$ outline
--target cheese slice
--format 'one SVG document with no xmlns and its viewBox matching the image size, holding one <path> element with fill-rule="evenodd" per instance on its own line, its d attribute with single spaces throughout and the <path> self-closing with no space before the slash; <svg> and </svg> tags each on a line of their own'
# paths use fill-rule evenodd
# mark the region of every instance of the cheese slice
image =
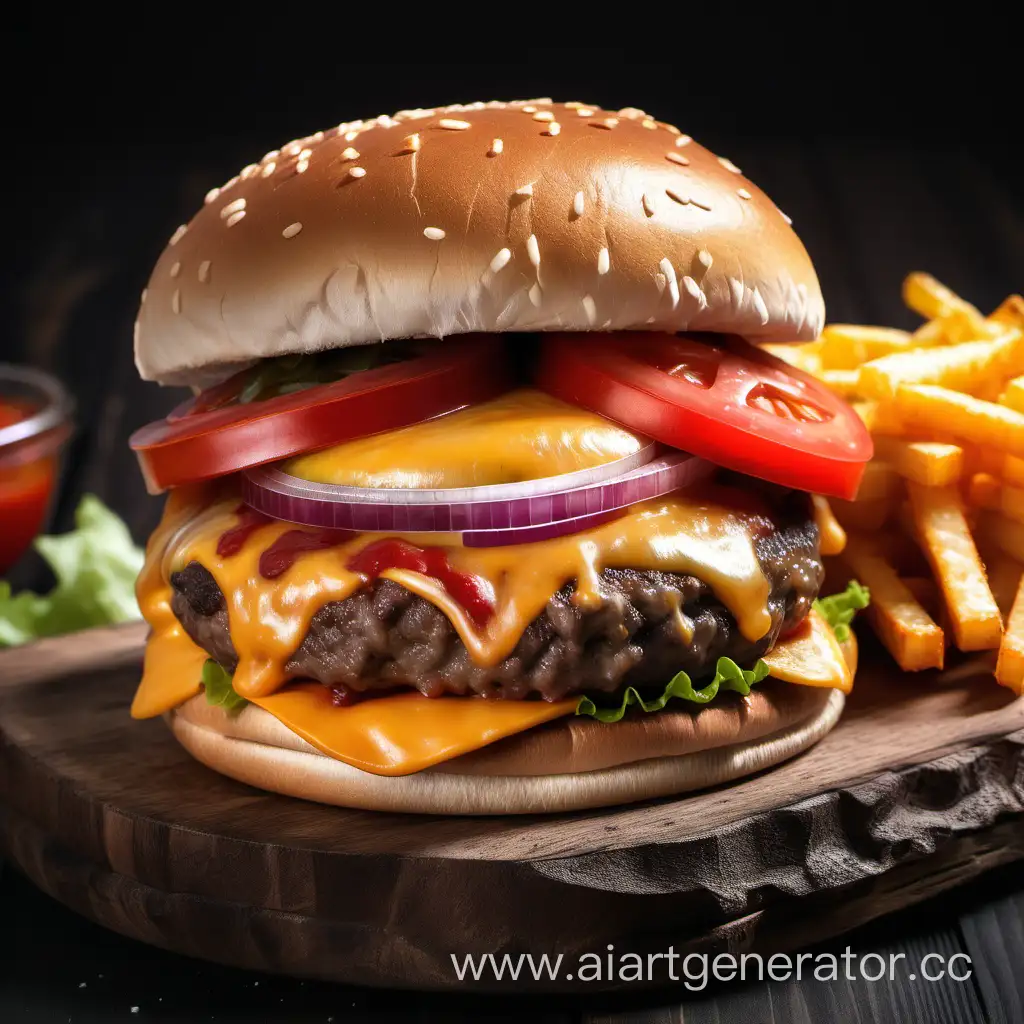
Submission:
<svg viewBox="0 0 1024 1024">
<path fill-rule="evenodd" d="M 793 633 L 779 641 L 771 651 L 763 657 L 771 676 L 791 683 L 819 687 L 836 688 L 847 694 L 852 690 L 853 674 L 832 629 L 816 609 L 812 609 L 807 618 Z"/>
<path fill-rule="evenodd" d="M 452 488 L 512 483 L 593 468 L 636 453 L 647 440 L 596 414 L 534 390 L 520 389 L 488 402 L 392 432 L 370 436 L 293 458 L 284 466 L 287 472 L 312 481 L 348 486 L 414 488 Z"/>
<path fill-rule="evenodd" d="M 335 707 L 328 688 L 318 683 L 297 683 L 254 702 L 326 755 L 368 772 L 381 775 L 407 775 L 574 712 L 578 701 L 571 699 L 556 702 L 491 700 L 480 697 L 451 697 L 429 698 L 413 693 L 372 698 L 347 707 Z"/>
</svg>

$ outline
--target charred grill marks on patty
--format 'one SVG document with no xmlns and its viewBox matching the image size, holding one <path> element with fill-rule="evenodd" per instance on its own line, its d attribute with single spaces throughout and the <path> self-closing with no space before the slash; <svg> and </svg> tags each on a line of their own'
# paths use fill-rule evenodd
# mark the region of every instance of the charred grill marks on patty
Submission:
<svg viewBox="0 0 1024 1024">
<path fill-rule="evenodd" d="M 823 575 L 817 533 L 805 495 L 793 493 L 784 501 L 778 525 L 755 540 L 756 553 L 770 588 L 768 604 L 772 628 L 753 644 L 741 634 L 734 618 L 705 583 L 694 576 L 653 570 L 605 569 L 601 574 L 602 606 L 584 611 L 571 602 L 572 584 L 563 587 L 529 626 L 510 655 L 492 668 L 476 666 L 448 618 L 432 604 L 390 580 L 377 580 L 343 600 L 327 604 L 314 615 L 307 636 L 285 666 L 289 678 L 307 678 L 359 692 L 414 686 L 427 696 L 476 694 L 518 700 L 535 694 L 552 701 L 583 692 L 613 692 L 625 685 L 662 687 L 680 669 L 697 679 L 710 675 L 719 657 L 728 656 L 746 668 L 773 646 L 779 636 L 803 621 L 820 589 Z M 173 611 L 194 641 L 231 671 L 238 662 L 230 635 L 224 597 L 209 571 L 195 561 L 171 576 Z"/>
</svg>

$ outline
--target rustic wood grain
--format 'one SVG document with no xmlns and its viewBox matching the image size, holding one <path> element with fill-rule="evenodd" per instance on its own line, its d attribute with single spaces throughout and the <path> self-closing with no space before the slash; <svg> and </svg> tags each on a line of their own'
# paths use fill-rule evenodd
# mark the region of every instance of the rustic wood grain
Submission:
<svg viewBox="0 0 1024 1024">
<path fill-rule="evenodd" d="M 959 921 L 965 947 L 971 958 L 974 977 L 991 1024 L 1014 1024 L 1024 1020 L 1024 973 L 1022 969 L 1021 952 L 1024 948 L 1024 890 L 1011 896 L 989 902 L 963 915 Z"/>
<path fill-rule="evenodd" d="M 454 984 L 450 951 L 556 951 L 571 956 L 615 941 L 636 952 L 659 951 L 670 936 L 679 949 L 781 949 L 816 942 L 960 883 L 991 866 L 1024 856 L 1024 831 L 1006 815 L 1024 812 L 1024 701 L 1011 702 L 977 658 L 941 675 L 906 680 L 868 644 L 854 699 L 839 727 L 815 749 L 778 769 L 719 790 L 632 807 L 548 818 L 484 819 L 389 815 L 335 809 L 263 793 L 216 775 L 189 758 L 160 721 L 133 722 L 126 711 L 137 677 L 142 630 L 131 626 L 79 634 L 0 654 L 0 793 L 4 850 L 45 890 L 110 927 L 152 943 L 239 965 L 331 978 L 442 988 Z"/>
</svg>

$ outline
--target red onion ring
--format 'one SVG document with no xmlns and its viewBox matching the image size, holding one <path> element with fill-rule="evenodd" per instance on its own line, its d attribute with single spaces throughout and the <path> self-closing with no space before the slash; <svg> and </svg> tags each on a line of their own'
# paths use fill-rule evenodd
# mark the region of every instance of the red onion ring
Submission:
<svg viewBox="0 0 1024 1024">
<path fill-rule="evenodd" d="M 564 488 L 565 483 L 578 482 L 580 471 L 525 483 L 442 490 L 362 488 L 342 487 L 308 481 L 289 475 L 272 465 L 249 469 L 242 476 L 242 496 L 245 503 L 271 517 L 310 526 L 368 532 L 461 532 L 466 546 L 490 546 L 542 539 L 536 529 L 551 527 L 544 537 L 573 532 L 595 524 L 595 518 L 679 489 L 707 476 L 714 466 L 686 453 L 674 452 L 622 472 L 623 459 L 613 464 L 620 470 L 615 476 Z M 480 500 L 467 500 L 465 496 L 482 492 Z"/>
</svg>

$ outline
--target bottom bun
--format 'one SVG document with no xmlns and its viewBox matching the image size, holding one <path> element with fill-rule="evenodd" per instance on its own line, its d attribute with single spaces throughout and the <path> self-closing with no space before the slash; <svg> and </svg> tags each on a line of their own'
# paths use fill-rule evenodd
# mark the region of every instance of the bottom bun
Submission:
<svg viewBox="0 0 1024 1024">
<path fill-rule="evenodd" d="M 233 718 L 198 695 L 166 715 L 176 738 L 196 759 L 218 772 L 261 789 L 333 805 L 380 811 L 483 815 L 561 812 L 621 804 L 694 790 L 734 780 L 782 762 L 813 745 L 834 727 L 846 701 L 841 691 L 776 682 L 765 683 L 749 696 L 701 710 L 671 709 L 648 716 L 638 714 L 611 725 L 575 718 L 563 719 L 416 774 L 401 776 L 377 776 L 320 753 L 264 710 L 250 704 Z M 596 760 L 590 752 L 596 747 L 604 753 Z M 602 767 L 579 770 L 589 762 Z"/>
</svg>

